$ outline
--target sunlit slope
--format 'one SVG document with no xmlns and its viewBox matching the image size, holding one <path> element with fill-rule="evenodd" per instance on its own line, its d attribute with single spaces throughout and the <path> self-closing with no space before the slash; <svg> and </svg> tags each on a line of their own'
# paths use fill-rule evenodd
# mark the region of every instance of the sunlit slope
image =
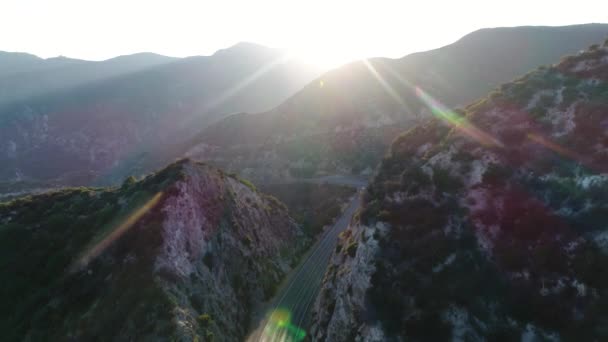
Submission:
<svg viewBox="0 0 608 342">
<path fill-rule="evenodd" d="M 364 197 L 362 209 L 343 239 L 342 246 L 354 246 L 352 253 L 335 252 L 316 306 L 314 336 L 318 341 L 383 340 L 401 339 L 406 340 L 603 340 L 607 339 L 608 253 L 607 245 L 608 209 L 604 194 L 608 193 L 608 42 L 562 60 L 559 64 L 539 69 L 499 88 L 461 111 L 452 111 L 421 89 L 417 93 L 432 110 L 433 119 L 416 126 L 396 139 Z"/>
<path fill-rule="evenodd" d="M 435 50 L 413 54 L 397 60 L 378 58 L 355 62 L 329 72 L 309 84 L 300 92 L 272 111 L 255 115 L 239 114 L 227 118 L 206 130 L 193 143 L 189 155 L 212 160 L 225 167 L 247 173 L 247 177 L 264 179 L 324 173 L 369 172 L 368 167 L 374 168 L 391 140 L 415 120 L 428 114 L 429 110 L 415 94 L 414 88 L 418 86 L 451 107 L 465 104 L 483 95 L 501 83 L 508 81 L 541 65 L 555 63 L 564 55 L 574 53 L 608 37 L 608 25 L 593 24 L 561 27 L 525 27 L 486 29 L 474 32 L 451 45 Z"/>
<path fill-rule="evenodd" d="M 309 242 L 279 201 L 258 191 L 250 184 L 209 166 L 183 160 L 139 181 L 128 179 L 120 188 L 70 188 L 0 204 L 0 276 L 2 280 L 0 320 L 4 341 L 41 340 L 69 340 L 156 341 L 160 340 L 237 341 L 244 337 L 253 307 L 271 298 L 277 286 Z"/>
</svg>

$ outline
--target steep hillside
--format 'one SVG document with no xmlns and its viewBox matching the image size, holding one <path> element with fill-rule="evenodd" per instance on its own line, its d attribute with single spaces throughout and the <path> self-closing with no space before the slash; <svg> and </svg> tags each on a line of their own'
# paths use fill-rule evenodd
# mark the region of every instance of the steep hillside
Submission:
<svg viewBox="0 0 608 342">
<path fill-rule="evenodd" d="M 162 56 L 143 54 L 119 57 L 103 62 L 87 62 L 50 69 L 0 76 L 0 98 L 13 100 L 0 103 L 0 180 L 49 181 L 74 185 L 104 184 L 122 179 L 128 174 L 145 173 L 175 158 L 170 147 L 178 145 L 210 123 L 228 114 L 244 111 L 263 111 L 277 105 L 319 74 L 316 70 L 294 60 L 285 60 L 283 52 L 252 44 L 242 43 L 211 55 L 173 60 L 151 67 L 150 63 L 158 63 Z"/>
<path fill-rule="evenodd" d="M 559 64 L 541 68 L 511 83 L 505 84 L 485 98 L 459 112 L 450 111 L 420 89 L 418 94 L 433 108 L 434 120 L 417 126 L 396 139 L 364 197 L 364 207 L 344 235 L 327 273 L 316 307 L 314 337 L 321 341 L 351 341 L 356 337 L 368 341 L 404 340 L 529 341 L 538 340 L 599 341 L 608 339 L 608 230 L 608 157 L 608 41 L 602 46 L 595 45 L 585 52 L 565 58 Z"/>
<path fill-rule="evenodd" d="M 311 237 L 314 237 L 321 233 L 325 227 L 332 224 L 339 218 L 344 206 L 348 203 L 351 197 L 356 194 L 356 188 L 341 185 L 300 183 L 291 183 L 289 184 L 266 184 L 261 188 L 264 192 L 274 196 L 287 206 L 289 210 L 289 214 L 300 224 L 304 233 Z"/>
<path fill-rule="evenodd" d="M 244 338 L 253 306 L 271 297 L 275 288 L 309 242 L 278 201 L 257 191 L 248 183 L 229 176 L 212 167 L 185 160 L 176 163 L 140 181 L 129 179 L 119 188 L 72 188 L 19 199 L 0 204 L 0 276 L 2 280 L 0 295 L 0 323 L 4 341 L 39 340 L 111 341 L 236 341 Z"/>
<path fill-rule="evenodd" d="M 374 168 L 395 136 L 429 113 L 427 107 L 415 93 L 414 87 L 420 87 L 450 107 L 463 105 L 482 96 L 501 83 L 508 81 L 541 65 L 557 62 L 561 56 L 574 53 L 608 37 L 608 25 L 592 24 L 561 27 L 524 27 L 485 29 L 471 33 L 453 44 L 435 50 L 413 54 L 397 60 L 377 58 L 356 62 L 326 73 L 276 109 L 256 115 L 241 114 L 229 117 L 207 129 L 193 143 L 187 155 L 212 161 L 223 167 L 244 173 L 248 178 L 263 179 L 339 172 L 368 173 L 370 168 Z"/>
</svg>

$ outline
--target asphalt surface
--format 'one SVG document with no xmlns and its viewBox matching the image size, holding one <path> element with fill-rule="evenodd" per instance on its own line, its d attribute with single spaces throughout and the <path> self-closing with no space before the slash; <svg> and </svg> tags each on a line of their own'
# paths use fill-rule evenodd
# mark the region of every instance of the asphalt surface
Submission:
<svg viewBox="0 0 608 342">
<path fill-rule="evenodd" d="M 336 246 L 339 234 L 348 227 L 352 216 L 360 204 L 360 191 L 350 202 L 342 215 L 331 228 L 325 231 L 323 235 L 304 257 L 302 262 L 292 273 L 263 312 L 247 341 L 300 341 L 304 331 L 307 335 L 307 330 L 310 324 L 312 309 L 319 290 L 331 256 Z M 358 188 L 366 183 L 357 183 Z"/>
</svg>

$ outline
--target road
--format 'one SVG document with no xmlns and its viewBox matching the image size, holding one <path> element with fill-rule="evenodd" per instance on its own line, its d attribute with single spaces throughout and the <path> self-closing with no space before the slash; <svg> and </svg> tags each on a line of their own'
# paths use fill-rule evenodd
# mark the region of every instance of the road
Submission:
<svg viewBox="0 0 608 342">
<path fill-rule="evenodd" d="M 326 176 L 310 178 L 294 178 L 272 183 L 270 184 L 284 184 L 303 183 L 324 184 L 324 183 L 336 185 L 343 185 L 351 187 L 361 188 L 367 185 L 367 181 L 363 178 L 347 175 L 330 175 Z"/>
<path fill-rule="evenodd" d="M 364 179 L 352 176 L 336 175 L 327 176 L 312 178 L 307 178 L 296 180 L 302 182 L 320 184 L 325 183 L 337 185 L 342 185 L 359 188 L 365 187 L 367 183 Z"/>
<path fill-rule="evenodd" d="M 324 234 L 310 250 L 301 263 L 286 280 L 283 287 L 279 289 L 275 298 L 271 300 L 258 323 L 246 341 L 271 341 L 275 342 L 300 341 L 305 337 L 307 329 L 310 323 L 312 309 L 330 258 L 335 248 L 340 233 L 347 228 L 352 216 L 360 205 L 360 191 L 350 202 L 340 218 L 330 229 L 326 230 Z"/>
</svg>

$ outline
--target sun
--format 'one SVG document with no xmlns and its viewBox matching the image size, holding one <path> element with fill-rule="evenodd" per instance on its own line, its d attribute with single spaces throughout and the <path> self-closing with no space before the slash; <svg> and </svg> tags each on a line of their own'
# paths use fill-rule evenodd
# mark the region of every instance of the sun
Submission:
<svg viewBox="0 0 608 342">
<path fill-rule="evenodd" d="M 307 46 L 299 46 L 288 50 L 290 55 L 309 64 L 314 65 L 322 69 L 333 69 L 352 61 L 360 59 L 365 57 L 358 51 L 350 47 L 337 44 L 333 45 L 327 44 L 311 44 Z"/>
</svg>

